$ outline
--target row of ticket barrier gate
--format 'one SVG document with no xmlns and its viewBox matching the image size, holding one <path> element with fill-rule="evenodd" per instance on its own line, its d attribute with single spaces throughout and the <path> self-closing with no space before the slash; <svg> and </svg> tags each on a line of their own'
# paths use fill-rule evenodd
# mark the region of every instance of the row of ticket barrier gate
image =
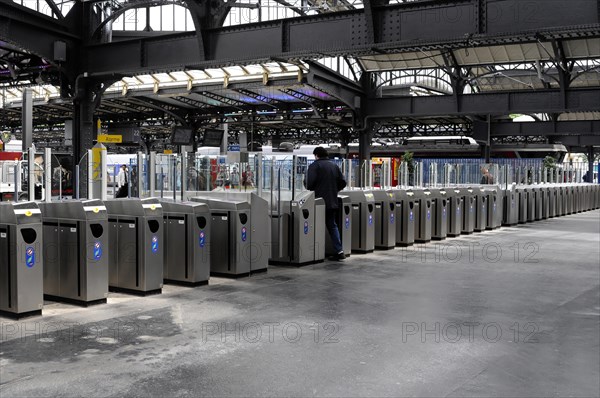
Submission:
<svg viewBox="0 0 600 398">
<path fill-rule="evenodd" d="M 14 317 L 40 314 L 44 298 L 86 305 L 106 302 L 109 290 L 145 295 L 161 292 L 164 282 L 194 286 L 207 284 L 210 276 L 240 277 L 267 270 L 268 264 L 306 265 L 323 261 L 332 246 L 325 228 L 325 205 L 310 192 L 304 192 L 275 209 L 269 202 L 253 193 L 207 193 L 188 202 L 149 199 L 91 200 L 42 203 L 0 203 L 0 313 Z M 460 187 L 429 189 L 352 190 L 340 192 L 337 222 L 345 255 L 372 252 L 468 234 L 600 208 L 600 186 L 588 184 L 564 185 L 513 186 L 509 191 L 493 186 Z"/>
</svg>

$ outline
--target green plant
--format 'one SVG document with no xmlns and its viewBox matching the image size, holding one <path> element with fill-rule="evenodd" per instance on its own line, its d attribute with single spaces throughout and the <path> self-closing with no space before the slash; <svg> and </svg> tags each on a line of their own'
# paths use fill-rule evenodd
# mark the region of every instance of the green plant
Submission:
<svg viewBox="0 0 600 398">
<path fill-rule="evenodd" d="M 407 165 L 409 173 L 413 173 L 414 171 L 414 154 L 411 152 L 405 152 L 402 157 L 402 161 L 407 163 Z"/>
<path fill-rule="evenodd" d="M 543 160 L 543 164 L 545 169 L 549 169 L 552 170 L 556 169 L 557 165 L 556 164 L 556 160 L 554 157 L 550 156 L 546 156 Z"/>
</svg>

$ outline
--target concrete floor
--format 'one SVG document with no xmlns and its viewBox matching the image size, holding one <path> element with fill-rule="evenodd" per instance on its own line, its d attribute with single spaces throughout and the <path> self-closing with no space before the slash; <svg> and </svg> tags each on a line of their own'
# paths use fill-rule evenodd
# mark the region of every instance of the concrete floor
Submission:
<svg viewBox="0 0 600 398">
<path fill-rule="evenodd" d="M 109 304 L 85 309 L 51 302 L 44 310 L 44 316 L 16 322 L 0 318 L 0 393 L 1 397 L 34 396 L 366 396 L 460 396 L 535 397 L 558 396 L 599 397 L 600 389 L 600 211 L 595 211 L 431 244 L 406 251 L 398 250 L 348 258 L 344 263 L 327 263 L 298 269 L 274 267 L 267 273 L 236 281 L 214 278 L 209 287 L 189 288 L 167 286 L 164 295 L 142 298 L 111 293 Z"/>
</svg>

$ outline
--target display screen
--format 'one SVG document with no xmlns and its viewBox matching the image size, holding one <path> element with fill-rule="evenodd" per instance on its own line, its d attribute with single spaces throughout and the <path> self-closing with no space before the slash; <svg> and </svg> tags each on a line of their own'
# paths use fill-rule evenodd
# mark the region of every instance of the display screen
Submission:
<svg viewBox="0 0 600 398">
<path fill-rule="evenodd" d="M 220 147 L 223 139 L 224 130 L 214 129 L 206 129 L 204 133 L 204 137 L 202 142 L 202 146 L 213 147 Z"/>
<path fill-rule="evenodd" d="M 177 145 L 190 145 L 193 140 L 193 130 L 189 128 L 175 127 L 172 132 L 171 139 L 171 143 Z"/>
</svg>

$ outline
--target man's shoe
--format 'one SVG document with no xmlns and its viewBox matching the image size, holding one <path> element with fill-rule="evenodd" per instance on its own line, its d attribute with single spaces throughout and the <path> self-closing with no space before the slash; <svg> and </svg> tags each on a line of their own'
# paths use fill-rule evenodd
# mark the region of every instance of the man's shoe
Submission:
<svg viewBox="0 0 600 398">
<path fill-rule="evenodd" d="M 346 257 L 344 253 L 342 252 L 337 254 L 336 254 L 329 257 L 328 259 L 331 261 L 340 261 L 345 259 Z"/>
</svg>

